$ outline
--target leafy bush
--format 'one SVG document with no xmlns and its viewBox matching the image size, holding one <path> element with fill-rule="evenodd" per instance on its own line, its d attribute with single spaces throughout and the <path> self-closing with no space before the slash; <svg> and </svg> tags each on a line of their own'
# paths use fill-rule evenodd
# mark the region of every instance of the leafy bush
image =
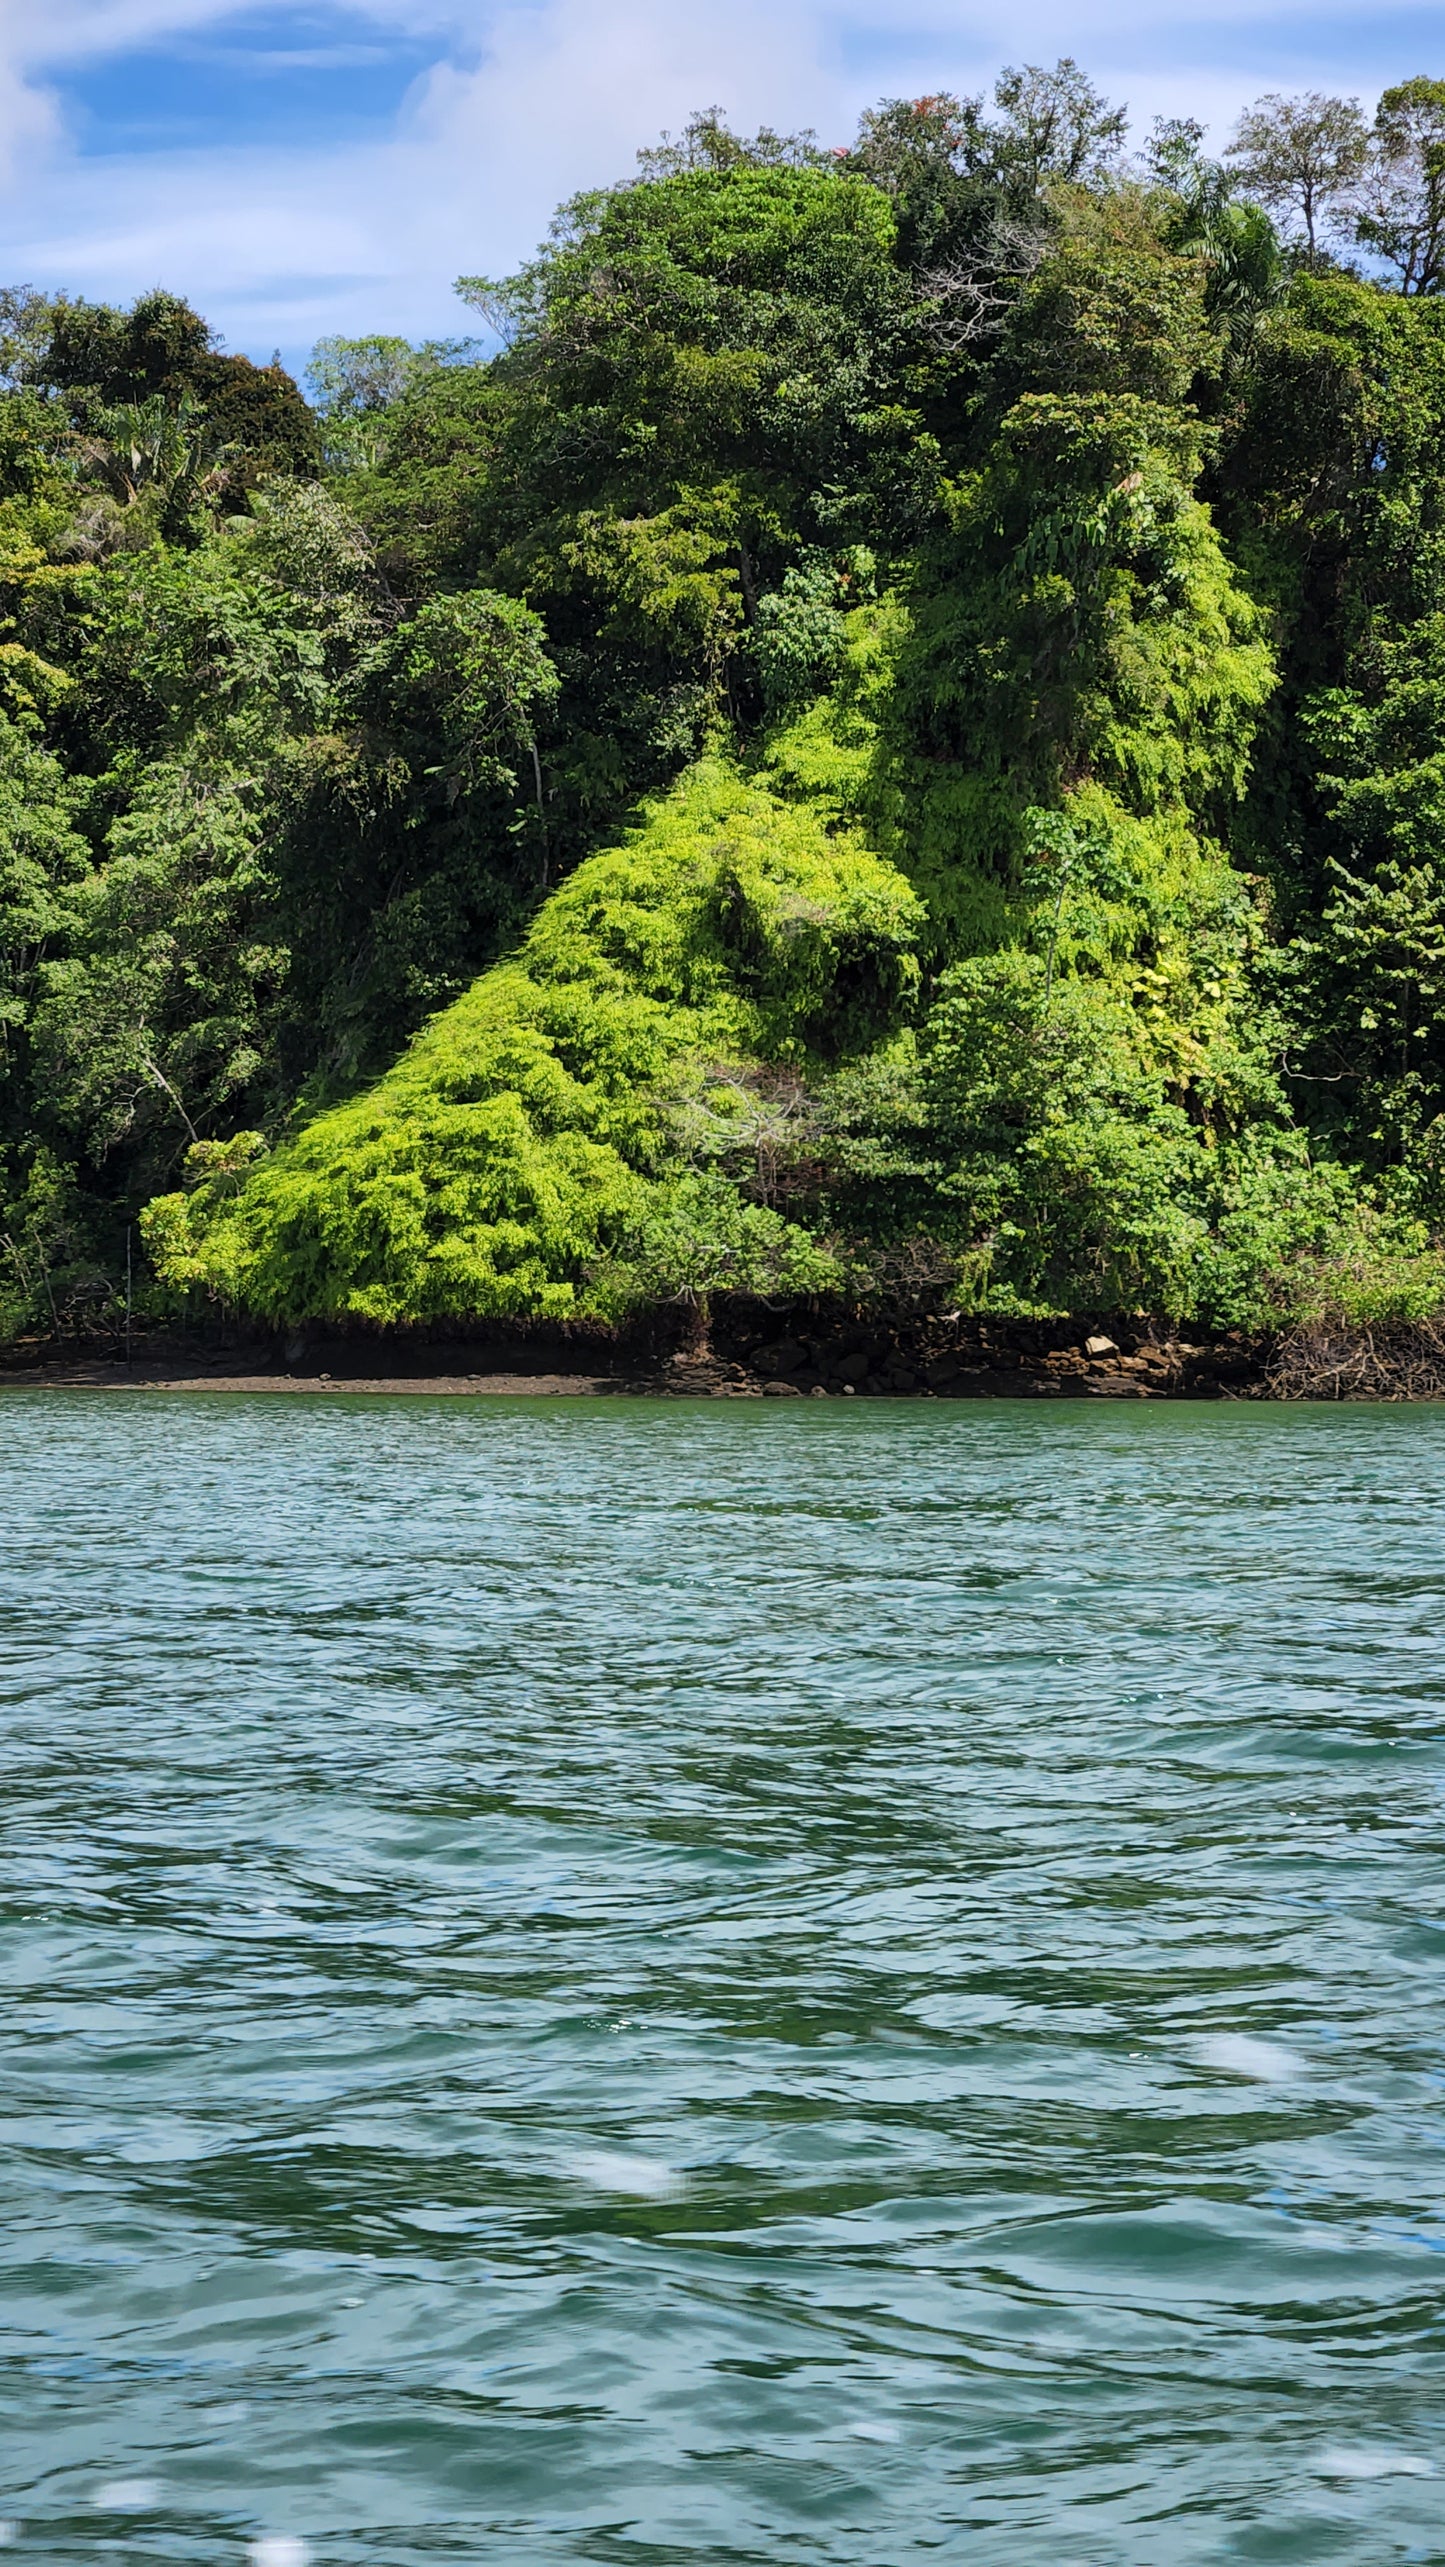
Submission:
<svg viewBox="0 0 1445 2567">
<path fill-rule="evenodd" d="M 204 1286 L 271 1318 L 349 1314 L 373 1320 L 611 1312 L 649 1289 L 703 1290 L 699 1276 L 804 1270 L 807 1242 L 718 1206 L 670 1156 L 658 1085 L 683 1057 L 803 1061 L 873 1044 L 897 1022 L 916 986 L 917 903 L 903 880 L 851 839 L 829 835 L 814 815 L 787 808 L 718 759 L 696 768 L 623 844 L 584 863 L 545 906 L 515 959 L 496 968 L 429 1026 L 376 1089 L 322 1116 L 250 1173 L 199 1168 L 196 1189 L 152 1204 L 145 1228 L 160 1273 L 177 1287 Z"/>
<path fill-rule="evenodd" d="M 1290 1270 L 1341 1249 L 1352 1236 L 1353 1187 L 1343 1168 L 1315 1164 L 1262 1060 L 1243 1061 L 1232 1103 L 1217 1085 L 1210 1125 L 1185 1109 L 1169 1061 L 1136 1010 L 1101 982 L 1069 977 L 1050 991 L 1039 957 L 1016 952 L 965 963 L 947 976 L 922 1038 L 923 1103 L 939 1166 L 938 1192 L 955 1214 L 961 1242 L 989 1253 L 974 1269 L 977 1295 L 990 1305 L 1042 1312 L 1073 1308 L 1143 1310 L 1219 1323 L 1271 1324 L 1291 1303 Z"/>
</svg>

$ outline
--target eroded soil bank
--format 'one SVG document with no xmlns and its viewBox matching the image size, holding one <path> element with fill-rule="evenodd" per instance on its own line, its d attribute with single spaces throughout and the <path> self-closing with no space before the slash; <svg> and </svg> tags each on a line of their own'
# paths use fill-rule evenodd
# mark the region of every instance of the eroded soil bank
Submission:
<svg viewBox="0 0 1445 2567">
<path fill-rule="evenodd" d="M 632 1394 L 729 1397 L 1199 1397 L 1267 1395 L 1268 1344 L 1239 1335 L 1187 1335 L 1144 1323 L 1070 1320 L 999 1323 L 940 1312 L 888 1320 L 825 1309 L 780 1314 L 754 1301 L 721 1304 L 704 1333 L 691 1314 L 671 1313 L 644 1329 L 612 1334 L 596 1329 L 514 1328 L 470 1336 L 310 1328 L 287 1337 L 232 1330 L 134 1335 L 128 1362 L 123 1347 L 110 1343 L 16 1345 L 0 1363 L 0 1383 L 72 1387 L 540 1395 Z"/>
<path fill-rule="evenodd" d="M 1007 1321 L 938 1310 L 884 1318 L 824 1306 L 783 1312 L 742 1297 L 718 1303 L 705 1330 L 694 1313 L 668 1311 L 629 1331 L 528 1326 L 433 1333 L 311 1327 L 287 1335 L 230 1328 L 134 1335 L 129 1354 L 116 1342 L 16 1344 L 0 1354 L 0 1386 L 550 1396 L 869 1397 L 1445 1399 L 1445 1327 L 1432 1323 L 1383 1331 L 1321 1320 L 1277 1335 L 1178 1328 L 1159 1321 L 1113 1317 Z"/>
</svg>

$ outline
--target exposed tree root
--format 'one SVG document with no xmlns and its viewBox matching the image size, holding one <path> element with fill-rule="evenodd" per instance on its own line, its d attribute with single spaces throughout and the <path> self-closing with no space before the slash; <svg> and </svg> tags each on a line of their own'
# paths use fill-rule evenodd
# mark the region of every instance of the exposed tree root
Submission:
<svg viewBox="0 0 1445 2567">
<path fill-rule="evenodd" d="M 1368 1400 L 1394 1402 L 1445 1400 L 1445 1321 L 1428 1320 L 1397 1327 L 1372 1327 L 1334 1315 L 1305 1321 L 1277 1340 L 1264 1366 L 1263 1396 L 1294 1400 Z"/>
</svg>

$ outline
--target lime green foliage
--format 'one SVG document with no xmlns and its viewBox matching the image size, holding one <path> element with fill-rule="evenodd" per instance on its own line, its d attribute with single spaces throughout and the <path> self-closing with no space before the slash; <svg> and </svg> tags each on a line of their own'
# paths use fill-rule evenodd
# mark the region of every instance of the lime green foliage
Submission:
<svg viewBox="0 0 1445 2567">
<path fill-rule="evenodd" d="M 912 637 L 912 618 L 895 594 L 873 603 L 849 608 L 842 599 L 828 610 L 835 630 L 829 633 L 823 663 L 832 681 L 809 702 L 789 704 L 785 717 L 760 737 L 754 754 L 758 772 L 776 792 L 822 810 L 833 824 L 857 826 L 901 864 L 911 862 L 917 799 L 905 789 L 916 782 L 887 758 L 883 735 L 896 695 L 898 664 Z M 810 625 L 818 612 L 816 595 L 808 598 Z"/>
<path fill-rule="evenodd" d="M 1055 803 L 1023 808 L 1009 875 L 952 869 L 955 934 L 974 954 L 944 969 L 913 1046 L 874 1056 L 823 1091 L 799 1155 L 831 1154 L 830 1220 L 857 1239 L 922 1229 L 956 1251 L 961 1297 L 979 1307 L 1027 1312 L 1141 1307 L 1220 1323 L 1268 1324 L 1311 1297 L 1320 1260 L 1343 1259 L 1376 1276 L 1407 1234 L 1394 1222 L 1372 1222 L 1344 1168 L 1316 1163 L 1278 1074 L 1289 1029 L 1258 988 L 1266 928 L 1250 886 L 1176 800 L 1136 817 L 1104 783 L 1080 781 Z M 909 813 L 891 760 L 879 757 L 876 714 L 888 715 L 888 670 L 908 642 L 906 619 L 891 607 L 853 615 L 843 683 L 771 742 L 767 770 L 786 790 L 816 796 L 836 815 L 872 814 L 881 834 L 906 853 Z"/>
<path fill-rule="evenodd" d="M 354 1315 L 373 1320 L 609 1313 L 644 1291 L 698 1294 L 725 1280 L 819 1279 L 827 1266 L 765 1206 L 749 1206 L 686 1170 L 670 1151 L 659 1091 L 687 1058 L 808 1063 L 872 1044 L 897 1020 L 916 983 L 917 906 L 905 883 L 851 839 L 829 836 L 813 815 L 783 807 L 721 760 L 704 763 L 617 848 L 588 860 L 549 901 L 518 953 L 429 1026 L 377 1089 L 322 1118 L 253 1170 L 202 1168 L 196 1191 L 154 1204 L 146 1228 L 160 1272 L 176 1285 L 203 1284 L 269 1316 Z"/>
<path fill-rule="evenodd" d="M 1072 809 L 1097 837 L 1126 840 L 1125 870 L 1148 897 L 1180 898 L 1194 857 L 1218 880 L 1211 853 L 1188 835 L 1224 836 L 1243 793 L 1254 736 L 1275 680 L 1264 621 L 1233 570 L 1199 491 L 1203 434 L 1185 394 L 1216 351 L 1203 263 L 1169 250 L 1144 200 L 1127 190 L 1102 202 L 1071 197 L 1066 235 L 1019 295 L 996 360 L 989 434 L 943 491 L 943 526 L 918 549 L 912 574 L 912 628 L 896 649 L 896 696 L 882 718 L 892 763 L 893 818 L 944 953 L 986 948 L 1011 938 L 1037 811 Z M 1122 956 L 1133 932 L 1125 919 L 1107 939 Z"/>
<path fill-rule="evenodd" d="M 1353 1191 L 1339 1170 L 1316 1170 L 1276 1074 L 1284 1028 L 1257 1000 L 1260 911 L 1220 843 L 1240 805 L 1257 727 L 1276 679 L 1265 630 L 1197 493 L 1202 432 L 1182 396 L 1216 351 L 1200 263 L 1167 250 L 1138 198 L 1122 197 L 1103 221 L 1074 206 L 1072 231 L 1019 297 L 997 368 L 1001 409 L 977 463 L 945 492 L 946 529 L 918 553 L 907 613 L 853 617 L 846 667 L 832 692 L 772 747 L 771 772 L 865 821 L 926 896 L 940 991 L 925 1022 L 893 1202 L 906 1216 L 954 1239 L 975 1297 L 1014 1309 L 1147 1307 L 1226 1320 L 1260 1315 L 1286 1267 L 1325 1251 L 1349 1215 Z M 886 1217 L 877 1185 L 859 1206 L 870 1229 Z"/>
<path fill-rule="evenodd" d="M 1006 415 L 985 469 L 959 484 L 950 498 L 951 535 L 927 556 L 911 641 L 899 661 L 899 742 L 918 782 L 915 871 L 938 917 L 967 939 L 966 902 L 978 881 L 1007 886 L 1023 855 L 1024 813 L 1097 780 L 1136 816 L 1181 808 L 1206 819 L 1221 817 L 1242 792 L 1250 744 L 1274 674 L 1259 615 L 1231 573 L 1206 510 L 1192 493 L 1199 457 L 1189 424 L 1138 397 L 1027 395 Z"/>
<path fill-rule="evenodd" d="M 1044 380 L 1004 407 L 978 465 L 945 494 L 948 528 L 917 557 L 909 604 L 847 617 L 842 668 L 831 690 L 770 744 L 767 770 L 779 783 L 865 825 L 926 894 L 940 993 L 920 1030 L 918 1078 L 901 1124 L 892 1098 L 873 1136 L 893 1149 L 892 1211 L 953 1238 L 976 1296 L 1013 1308 L 1142 1306 L 1236 1319 L 1259 1307 L 1282 1266 L 1329 1243 L 1351 1196 L 1347 1180 L 1314 1171 L 1276 1075 L 1283 1029 L 1258 1003 L 1254 982 L 1263 926 L 1249 888 L 1218 843 L 1243 795 L 1254 735 L 1275 679 L 1262 619 L 1232 571 L 1197 492 L 1201 434 L 1180 396 L 1213 347 L 1197 263 L 1167 253 L 1135 206 L 1123 209 L 1128 242 L 1077 236 L 1041 265 L 1017 310 L 1004 354 L 1004 378 Z M 890 1188 L 872 1184 L 855 1207 L 866 1230 L 887 1224 Z"/>
</svg>

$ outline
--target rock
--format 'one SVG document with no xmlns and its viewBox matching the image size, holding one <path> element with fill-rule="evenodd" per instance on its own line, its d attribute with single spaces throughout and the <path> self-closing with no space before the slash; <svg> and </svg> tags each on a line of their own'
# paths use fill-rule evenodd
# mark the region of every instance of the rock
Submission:
<svg viewBox="0 0 1445 2567">
<path fill-rule="evenodd" d="M 855 1384 L 863 1380 L 869 1372 L 869 1357 L 865 1352 L 855 1351 L 838 1362 L 833 1368 L 834 1377 L 846 1383 Z"/>
<path fill-rule="evenodd" d="M 929 1364 L 924 1377 L 931 1388 L 938 1389 L 952 1381 L 961 1368 L 958 1359 L 953 1356 L 944 1356 Z"/>
<path fill-rule="evenodd" d="M 760 1371 L 779 1376 L 793 1372 L 805 1363 L 807 1350 L 797 1341 L 786 1339 L 760 1351 L 755 1359 L 757 1367 Z"/>
<path fill-rule="evenodd" d="M 1106 1336 L 1096 1335 L 1088 1338 L 1085 1344 L 1085 1352 L 1091 1359 L 1117 1354 L 1119 1350 L 1114 1341 Z"/>
<path fill-rule="evenodd" d="M 803 1397 L 802 1391 L 793 1383 L 773 1378 L 764 1384 L 764 1396 L 779 1397 Z"/>
</svg>

